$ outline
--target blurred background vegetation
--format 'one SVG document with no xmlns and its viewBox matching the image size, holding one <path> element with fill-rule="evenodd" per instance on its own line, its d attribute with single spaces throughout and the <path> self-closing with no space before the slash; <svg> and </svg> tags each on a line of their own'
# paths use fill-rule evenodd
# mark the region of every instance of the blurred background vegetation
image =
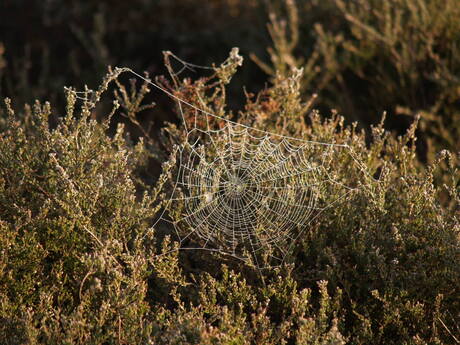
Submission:
<svg viewBox="0 0 460 345">
<path fill-rule="evenodd" d="M 13 96 L 16 104 L 47 98 L 55 104 L 63 104 L 62 85 L 96 86 L 109 65 L 129 67 L 156 75 L 164 73 L 162 51 L 171 51 L 183 60 L 201 65 L 210 65 L 216 61 L 223 61 L 232 46 L 239 46 L 244 57 L 250 56 L 230 86 L 228 101 L 230 108 L 239 109 L 245 104 L 241 86 L 246 86 L 250 92 L 258 91 L 277 78 L 276 73 L 286 76 L 295 67 L 304 69 L 302 92 L 307 97 L 318 94 L 314 105 L 327 115 L 334 108 L 349 121 L 357 121 L 361 127 L 368 129 L 370 124 L 377 124 L 385 110 L 388 114 L 384 127 L 399 134 L 404 133 L 416 116 L 420 115 L 418 153 L 422 161 L 433 161 L 435 152 L 443 148 L 459 151 L 460 119 L 460 8 L 456 0 L 391 0 L 387 1 L 371 0 L 344 1 L 340 0 L 210 0 L 199 2 L 192 0 L 75 1 L 63 2 L 52 0 L 5 0 L 0 5 L 0 96 Z M 171 114 L 166 111 L 160 119 L 171 119 Z"/>
</svg>

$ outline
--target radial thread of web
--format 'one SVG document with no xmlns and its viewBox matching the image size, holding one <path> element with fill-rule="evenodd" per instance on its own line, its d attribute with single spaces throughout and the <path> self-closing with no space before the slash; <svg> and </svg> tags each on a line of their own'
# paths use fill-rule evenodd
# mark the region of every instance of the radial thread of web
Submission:
<svg viewBox="0 0 460 345">
<path fill-rule="evenodd" d="M 252 260 L 258 265 L 257 258 L 267 252 L 274 262 L 282 262 L 297 238 L 322 211 L 333 206 L 352 190 L 333 175 L 333 161 L 338 151 L 347 150 L 347 146 L 306 141 L 266 132 L 221 118 L 222 128 L 214 129 L 209 127 L 209 113 L 196 115 L 206 117 L 205 128 L 193 128 L 188 131 L 186 140 L 179 151 L 177 178 L 170 206 L 177 216 L 172 221 L 181 244 L 185 247 L 193 243 L 192 247 L 216 251 L 245 260 Z"/>
</svg>

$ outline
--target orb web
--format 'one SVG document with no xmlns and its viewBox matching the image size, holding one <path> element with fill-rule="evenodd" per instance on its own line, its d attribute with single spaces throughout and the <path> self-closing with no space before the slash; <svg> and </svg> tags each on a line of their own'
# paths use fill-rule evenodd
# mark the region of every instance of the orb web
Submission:
<svg viewBox="0 0 460 345">
<path fill-rule="evenodd" d="M 303 145 L 295 145 L 285 138 L 277 142 L 272 140 L 269 135 L 253 136 L 248 129 L 228 122 L 225 127 L 217 131 L 202 131 L 195 129 L 189 133 L 189 138 L 200 132 L 202 140 L 209 142 L 210 146 L 187 142 L 180 148 L 179 166 L 175 194 L 180 196 L 172 197 L 173 207 L 179 207 L 183 213 L 174 224 L 182 233 L 181 242 L 190 237 L 200 238 L 203 248 L 217 248 L 238 257 L 245 250 L 255 252 L 274 245 L 284 244 L 292 238 L 294 228 L 306 226 L 316 208 L 318 191 L 321 187 L 321 162 L 313 162 L 314 151 Z"/>
<path fill-rule="evenodd" d="M 251 260 L 258 265 L 257 258 L 267 252 L 271 262 L 281 263 L 292 248 L 296 240 L 315 218 L 328 208 L 333 207 L 355 188 L 345 185 L 334 173 L 334 163 L 339 155 L 347 154 L 348 146 L 343 145 L 312 142 L 270 133 L 220 118 L 224 126 L 218 130 L 196 127 L 188 131 L 185 141 L 179 148 L 175 183 L 168 208 L 176 213 L 172 222 L 182 247 L 217 251 L 244 260 Z M 201 114 L 206 117 L 211 115 Z"/>
<path fill-rule="evenodd" d="M 357 182 L 353 187 L 347 184 L 346 169 L 368 175 L 364 168 L 348 145 L 313 141 L 273 133 L 232 121 L 202 109 L 176 96 L 164 88 L 130 69 L 124 69 L 176 100 L 181 113 L 186 135 L 184 142 L 179 145 L 176 168 L 168 202 L 158 221 L 162 220 L 172 224 L 181 249 L 207 250 L 230 256 L 255 264 L 259 269 L 264 267 L 257 259 L 265 256 L 265 262 L 273 263 L 270 267 L 282 263 L 293 249 L 295 244 L 316 218 L 327 210 L 332 210 L 353 191 L 357 189 Z M 183 110 L 186 105 L 194 110 L 195 118 L 193 127 L 188 129 Z M 216 121 L 221 124 L 219 129 L 214 128 Z"/>
</svg>

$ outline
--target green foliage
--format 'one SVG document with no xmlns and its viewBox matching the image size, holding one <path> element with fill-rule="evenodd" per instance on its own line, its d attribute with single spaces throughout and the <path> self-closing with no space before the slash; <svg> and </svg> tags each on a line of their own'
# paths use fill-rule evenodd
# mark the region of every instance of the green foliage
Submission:
<svg viewBox="0 0 460 345">
<path fill-rule="evenodd" d="M 9 344 L 439 344 L 458 344 L 460 309 L 460 262 L 459 177 L 454 154 L 442 151 L 433 165 L 423 167 L 416 158 L 416 123 L 402 136 L 396 137 L 384 130 L 383 123 L 372 128 L 372 139 L 368 141 L 364 132 L 344 125 L 344 119 L 336 114 L 325 120 L 302 99 L 302 71 L 278 75 L 273 86 L 255 95 L 248 94 L 246 109 L 236 114 L 226 110 L 226 85 L 242 62 L 235 49 L 229 58 L 209 76 L 196 80 L 173 78 L 172 83 L 162 81 L 174 94 L 199 107 L 252 126 L 305 139 L 349 145 L 366 173 L 363 179 L 345 155 L 337 155 L 331 173 L 348 185 L 359 184 L 358 188 L 339 203 L 316 217 L 295 244 L 295 250 L 282 267 L 258 271 L 252 266 L 217 253 L 202 251 L 179 251 L 171 227 L 154 221 L 167 204 L 170 185 L 174 179 L 175 145 L 184 137 L 183 126 L 167 125 L 159 139 L 147 138 L 134 144 L 121 125 L 111 136 L 110 119 L 121 110 L 136 126 L 142 126 L 137 114 L 147 108 L 141 103 L 149 90 L 145 85 L 128 91 L 119 77 L 122 70 L 111 71 L 96 92 L 86 92 L 80 106 L 72 89 L 68 89 L 66 114 L 58 119 L 51 118 L 51 105 L 39 102 L 16 113 L 7 98 L 0 120 L 0 343 Z M 117 90 L 113 109 L 98 123 L 93 116 L 103 94 L 113 83 Z M 144 171 L 151 165 L 169 156 L 163 163 L 162 175 L 151 184 Z M 185 120 L 190 120 L 194 110 L 183 106 Z M 435 176 L 442 176 L 447 184 L 436 184 Z"/>
<path fill-rule="evenodd" d="M 320 94 L 320 106 L 337 109 L 351 119 L 367 125 L 375 123 L 380 113 L 385 111 L 406 119 L 391 118 L 392 128 L 400 129 L 402 123 L 420 116 L 419 135 L 424 142 L 424 147 L 419 149 L 422 156 L 433 162 L 437 151 L 442 148 L 458 151 L 460 147 L 457 139 L 460 133 L 460 110 L 459 106 L 460 90 L 460 57 L 458 49 L 460 38 L 459 8 L 457 0 L 445 0 L 442 5 L 436 0 L 393 0 L 389 1 L 367 0 L 352 1 L 334 0 L 304 2 L 291 0 L 283 0 L 284 6 L 272 6 L 269 30 L 274 45 L 268 49 L 271 60 L 270 66 L 253 54 L 253 59 L 270 75 L 273 82 L 280 76 L 286 76 L 295 68 L 303 68 L 302 92 L 308 95 L 314 93 Z"/>
</svg>

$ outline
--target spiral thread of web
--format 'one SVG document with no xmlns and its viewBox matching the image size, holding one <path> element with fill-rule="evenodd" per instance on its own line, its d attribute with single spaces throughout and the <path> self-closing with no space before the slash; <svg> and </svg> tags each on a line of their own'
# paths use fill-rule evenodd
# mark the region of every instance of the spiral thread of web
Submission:
<svg viewBox="0 0 460 345">
<path fill-rule="evenodd" d="M 179 167 L 172 207 L 180 209 L 180 217 L 174 223 L 181 241 L 198 240 L 203 249 L 212 248 L 234 256 L 241 257 L 245 251 L 255 255 L 260 251 L 276 247 L 283 253 L 295 239 L 298 233 L 307 226 L 316 213 L 323 209 L 318 204 L 318 196 L 325 185 L 331 182 L 328 174 L 326 161 L 333 147 L 332 145 L 315 145 L 310 142 L 300 142 L 294 138 L 282 137 L 259 131 L 227 120 L 225 126 L 217 130 L 194 128 L 188 132 L 186 142 L 180 148 Z"/>
</svg>

